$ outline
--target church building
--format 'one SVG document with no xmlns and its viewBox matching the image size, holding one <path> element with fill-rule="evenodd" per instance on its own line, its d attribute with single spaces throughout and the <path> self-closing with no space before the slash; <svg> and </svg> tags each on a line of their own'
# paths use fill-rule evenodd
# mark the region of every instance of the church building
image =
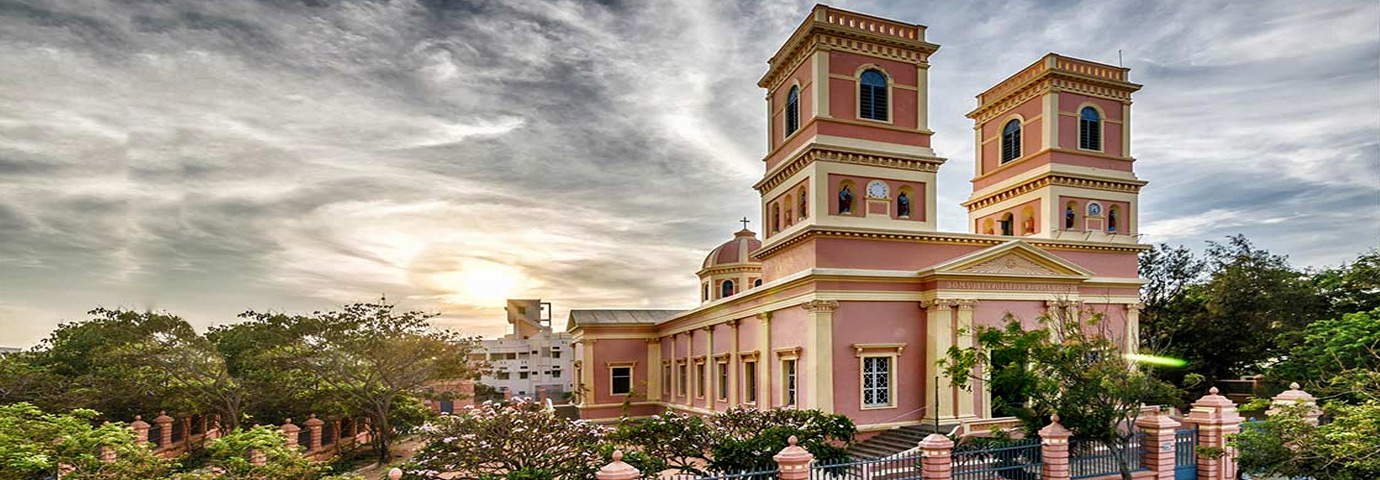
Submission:
<svg viewBox="0 0 1380 480">
<path fill-rule="evenodd" d="M 1031 325 L 1046 311 L 1097 312 L 1127 349 L 1136 344 L 1140 297 L 1136 255 L 1147 248 L 1137 242 L 1138 192 L 1145 183 L 1134 174 L 1129 135 L 1130 95 L 1141 87 L 1128 81 L 1128 69 L 1054 54 L 1043 57 L 979 95 L 971 117 L 976 155 L 966 232 L 936 231 L 936 174 L 946 161 L 932 151 L 928 101 L 930 58 L 940 46 L 926 41 L 926 27 L 817 5 L 772 58 L 758 86 L 765 89 L 768 146 L 762 178 L 753 186 L 761 195 L 762 236 L 745 229 L 709 252 L 698 272 L 700 306 L 689 310 L 574 310 L 570 314 L 580 417 L 607 421 L 623 415 L 646 416 L 669 410 L 703 415 L 737 406 L 816 409 L 850 416 L 864 433 L 910 425 L 957 422 L 993 416 L 991 387 L 980 383 L 970 391 L 951 386 L 935 365 L 951 346 L 972 346 L 974 325 L 1001 326 L 1009 314 Z"/>
</svg>

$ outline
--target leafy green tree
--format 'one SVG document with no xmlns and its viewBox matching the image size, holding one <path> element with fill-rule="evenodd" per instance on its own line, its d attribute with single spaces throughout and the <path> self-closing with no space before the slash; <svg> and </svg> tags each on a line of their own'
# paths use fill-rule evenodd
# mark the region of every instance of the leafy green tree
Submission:
<svg viewBox="0 0 1380 480">
<path fill-rule="evenodd" d="M 1270 368 L 1269 376 L 1280 383 L 1297 381 L 1305 384 L 1307 390 L 1322 398 L 1335 398 L 1350 402 L 1360 402 L 1370 393 L 1364 386 L 1366 382 L 1373 382 L 1380 371 L 1380 307 L 1372 311 L 1346 314 L 1337 319 L 1321 320 L 1310 324 L 1303 333 L 1301 342 L 1292 348 L 1285 359 Z"/>
<path fill-rule="evenodd" d="M 634 456 L 631 462 L 626 456 L 624 461 L 630 463 L 645 472 L 659 472 L 672 468 L 679 472 L 703 475 L 707 473 L 702 468 L 708 460 L 707 455 L 711 446 L 717 441 L 704 417 L 668 411 L 644 420 L 622 420 L 610 439 L 615 443 L 631 447 L 642 456 Z"/>
<path fill-rule="evenodd" d="M 241 382 L 228 372 L 224 359 L 214 345 L 180 318 L 170 315 L 117 310 L 95 309 L 91 313 L 105 318 L 159 316 L 162 328 L 111 352 L 127 365 L 149 372 L 148 378 L 175 389 L 179 393 L 190 396 L 195 410 L 209 409 L 220 415 L 223 428 L 233 430 L 238 427 L 247 397 Z"/>
<path fill-rule="evenodd" d="M 1263 423 L 1247 425 L 1241 432 L 1231 438 L 1230 443 L 1238 452 L 1238 464 L 1241 471 L 1256 476 L 1270 476 L 1282 478 L 1312 478 L 1318 480 L 1364 480 L 1380 478 L 1380 400 L 1369 400 L 1357 405 L 1348 405 L 1337 401 L 1327 405 L 1326 410 L 1332 421 L 1320 426 L 1313 426 L 1306 421 L 1305 415 L 1308 408 L 1302 405 L 1286 406 Z"/>
<path fill-rule="evenodd" d="M 772 457 L 787 446 L 789 437 L 796 436 L 799 445 L 813 454 L 816 462 L 822 465 L 840 464 L 849 460 L 847 449 L 857 431 L 854 423 L 846 416 L 838 414 L 827 414 L 817 410 L 779 409 L 760 410 L 748 407 L 735 407 L 712 417 L 710 435 L 712 439 L 709 466 L 712 471 L 730 473 L 775 470 L 776 464 Z"/>
<path fill-rule="evenodd" d="M 304 337 L 311 334 L 307 326 L 298 322 L 298 317 L 281 314 L 255 314 L 251 321 L 211 327 L 205 336 L 215 347 L 225 361 L 226 371 L 241 383 L 251 401 L 245 406 L 243 418 L 252 419 L 261 423 L 279 423 L 288 418 L 304 418 L 313 413 L 322 416 L 350 416 L 359 414 L 359 410 L 352 408 L 322 385 L 313 373 L 298 368 L 291 362 L 283 362 L 282 358 Z"/>
<path fill-rule="evenodd" d="M 1030 398 L 1022 408 L 1027 411 L 1020 417 L 1028 421 L 1038 419 L 1038 423 L 1027 423 L 1026 428 L 1032 430 L 1042 426 L 1050 416 L 1057 413 L 1061 422 L 1077 438 L 1096 442 L 1106 447 L 1118 461 L 1119 472 L 1124 480 L 1130 480 L 1137 459 L 1127 453 L 1132 432 L 1127 428 L 1139 415 L 1142 403 L 1160 403 L 1173 400 L 1180 393 L 1173 386 L 1153 376 L 1147 367 L 1133 367 L 1125 360 L 1118 341 L 1104 322 L 1100 312 L 1083 312 L 1070 314 L 1046 314 L 1039 318 L 1040 329 L 1026 330 L 1018 319 L 1008 317 L 1008 323 L 1002 328 L 978 327 L 976 346 L 968 348 L 951 347 L 945 359 L 941 361 L 946 376 L 958 386 L 971 390 L 974 380 L 982 378 L 972 373 L 993 369 L 993 352 L 1018 350 L 1029 363 L 1023 369 L 1004 372 L 1017 378 Z"/>
<path fill-rule="evenodd" d="M 482 480 L 503 478 L 516 479 L 590 478 L 605 462 L 600 453 L 611 432 L 610 428 L 583 421 L 572 421 L 545 410 L 542 404 L 518 398 L 504 404 L 489 402 L 438 419 L 422 433 L 426 444 L 403 469 L 409 479 L 435 479 L 446 478 Z"/>
<path fill-rule="evenodd" d="M 35 363 L 32 358 L 36 355 L 32 352 L 17 352 L 13 353 L 0 354 L 0 404 L 24 402 L 37 402 L 53 398 L 60 394 L 64 379 L 52 373 L 49 368 Z"/>
<path fill-rule="evenodd" d="M 1326 301 L 1329 309 L 1324 318 L 1337 318 L 1347 313 L 1366 312 L 1380 309 L 1380 249 L 1373 249 L 1361 255 L 1353 262 L 1337 267 L 1321 269 L 1311 274 L 1312 285 Z"/>
<path fill-rule="evenodd" d="M 146 447 L 135 444 L 134 432 L 126 425 L 110 423 L 95 425 L 98 414 L 93 410 L 79 409 L 63 414 L 46 413 L 31 403 L 0 404 L 0 480 L 24 480 L 38 478 L 48 478 L 63 468 L 66 472 L 62 478 L 73 480 L 139 478 L 144 479 L 164 478 L 176 465 L 154 454 Z M 113 461 L 108 462 L 101 459 L 103 448 L 115 457 Z"/>
<path fill-rule="evenodd" d="M 208 458 L 205 466 L 197 471 L 173 476 L 170 480 L 313 480 L 338 477 L 323 477 L 331 469 L 324 464 L 307 459 L 298 447 L 287 447 L 285 438 L 277 428 L 269 426 L 259 426 L 233 432 L 212 442 L 207 448 Z M 256 456 L 262 456 L 262 466 L 253 461 Z"/>
</svg>

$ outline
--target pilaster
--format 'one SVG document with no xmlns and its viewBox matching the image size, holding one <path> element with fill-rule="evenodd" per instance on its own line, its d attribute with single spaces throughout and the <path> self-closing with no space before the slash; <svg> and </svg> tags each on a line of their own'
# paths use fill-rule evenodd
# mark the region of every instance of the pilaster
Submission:
<svg viewBox="0 0 1380 480">
<path fill-rule="evenodd" d="M 815 117 L 826 118 L 831 117 L 830 107 L 829 70 L 829 51 L 821 49 L 815 51 L 813 55 L 813 81 L 812 104 Z"/>
<path fill-rule="evenodd" d="M 771 351 L 770 328 L 771 312 L 761 312 L 756 317 L 760 323 L 757 338 L 757 350 L 760 356 L 756 363 L 758 374 L 757 405 L 764 407 L 774 405 L 772 395 L 776 389 L 774 384 L 777 380 L 772 378 L 770 369 Z"/>
<path fill-rule="evenodd" d="M 594 360 L 594 346 L 597 341 L 592 339 L 583 339 L 581 342 L 581 353 L 582 367 L 580 370 L 580 381 L 581 385 L 578 389 L 581 394 L 582 403 L 594 405 L 598 403 L 596 398 L 597 394 L 594 379 L 596 366 Z"/>
<path fill-rule="evenodd" d="M 832 326 L 834 313 L 840 303 L 836 301 L 813 300 L 800 305 L 808 311 L 807 330 L 806 336 L 808 344 L 804 357 L 805 363 L 805 377 L 809 378 L 804 401 L 805 408 L 813 408 L 828 413 L 833 413 L 833 393 Z"/>
<path fill-rule="evenodd" d="M 974 311 L 978 301 L 969 299 L 956 300 L 957 314 L 957 327 L 954 331 L 955 339 L 955 345 L 960 349 L 969 349 L 975 347 Z M 987 385 L 974 385 L 974 388 L 968 389 L 952 387 L 956 411 L 955 415 L 960 418 L 976 418 L 976 407 L 975 392 L 985 389 Z"/>
<path fill-rule="evenodd" d="M 917 102 L 916 106 L 917 114 L 917 129 L 921 131 L 929 131 L 928 124 L 928 64 L 921 64 L 916 66 L 917 92 Z M 926 217 L 927 219 L 934 217 Z"/>
<path fill-rule="evenodd" d="M 661 347 L 662 349 L 661 340 L 659 337 L 646 339 L 647 345 L 647 359 L 646 364 L 647 386 L 647 390 L 646 394 L 649 401 L 657 401 L 661 400 L 662 385 L 661 370 Z"/>
<path fill-rule="evenodd" d="M 729 374 L 729 387 L 728 400 L 729 406 L 738 405 L 740 392 L 738 372 L 739 370 L 739 353 L 740 349 L 739 342 L 739 334 L 738 327 L 739 321 L 735 319 L 727 322 L 731 329 L 731 348 L 728 362 Z"/>
<path fill-rule="evenodd" d="M 1126 304 L 1124 338 L 1124 349 L 1126 353 L 1136 353 L 1139 349 L 1139 314 L 1146 307 L 1144 303 Z"/>
<path fill-rule="evenodd" d="M 924 418 L 931 421 L 938 419 L 953 419 L 955 415 L 954 407 L 955 397 L 953 392 L 955 388 L 950 380 L 940 373 L 938 362 L 946 357 L 949 348 L 953 346 L 954 332 L 953 325 L 954 319 L 953 310 L 957 305 L 957 301 L 948 299 L 936 299 L 920 303 L 926 311 L 926 335 L 925 362 L 921 367 L 927 382 L 934 381 L 938 385 L 929 385 L 925 390 Z M 936 389 L 939 393 L 936 398 Z"/>
<path fill-rule="evenodd" d="M 717 365 L 714 356 L 714 325 L 710 325 L 703 328 L 706 333 L 705 376 L 702 380 L 708 384 L 704 389 L 706 394 L 704 407 L 710 410 L 714 410 L 718 396 L 717 390 L 718 386 L 716 369 Z"/>
</svg>

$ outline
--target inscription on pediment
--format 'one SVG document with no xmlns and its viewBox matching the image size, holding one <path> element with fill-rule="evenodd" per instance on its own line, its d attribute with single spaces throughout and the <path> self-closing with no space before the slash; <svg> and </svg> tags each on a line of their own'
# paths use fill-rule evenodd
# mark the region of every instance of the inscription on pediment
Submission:
<svg viewBox="0 0 1380 480">
<path fill-rule="evenodd" d="M 1003 274 L 1026 275 L 1060 275 L 1060 273 L 1018 255 L 1004 255 L 993 259 L 957 270 L 958 272 L 969 273 Z"/>
</svg>

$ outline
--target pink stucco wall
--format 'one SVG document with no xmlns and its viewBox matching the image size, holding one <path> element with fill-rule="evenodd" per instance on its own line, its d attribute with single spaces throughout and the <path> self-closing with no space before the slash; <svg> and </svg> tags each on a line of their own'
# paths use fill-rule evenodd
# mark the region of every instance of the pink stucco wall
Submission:
<svg viewBox="0 0 1380 480">
<path fill-rule="evenodd" d="M 831 74 L 853 77 L 863 65 L 873 65 L 880 69 L 894 85 L 915 87 L 917 80 L 916 66 L 910 64 L 838 50 L 832 50 L 829 55 L 829 69 Z M 857 81 L 836 79 L 830 81 L 830 115 L 837 118 L 857 119 Z M 896 88 L 891 89 L 890 109 L 892 125 L 904 128 L 916 128 L 917 95 L 914 89 Z"/>
<path fill-rule="evenodd" d="M 860 425 L 913 420 L 920 417 L 927 383 L 924 362 L 925 326 L 922 317 L 923 312 L 915 302 L 841 302 L 835 313 L 833 327 L 833 361 L 834 405 L 836 412 L 847 415 Z M 905 347 L 893 366 L 897 388 L 892 392 L 896 407 L 864 410 L 861 405 L 861 360 L 851 345 L 867 343 L 906 343 Z"/>
<path fill-rule="evenodd" d="M 815 87 L 811 82 L 811 73 L 813 69 L 813 59 L 807 58 L 789 76 L 777 89 L 769 94 L 771 105 L 772 116 L 771 123 L 773 146 L 780 145 L 785 135 L 784 127 L 785 123 L 784 109 L 791 87 L 796 84 L 800 85 L 799 100 L 799 121 L 801 126 L 805 125 L 814 115 L 812 106 Z"/>
<path fill-rule="evenodd" d="M 1122 105 L 1120 102 L 1067 92 L 1061 92 L 1059 100 L 1060 111 L 1073 115 L 1060 115 L 1059 134 L 1059 143 L 1062 148 L 1073 150 L 1079 147 L 1078 115 L 1085 102 L 1089 102 L 1101 109 L 1103 116 L 1103 152 L 1109 155 L 1120 156 L 1129 156 L 1128 152 L 1123 151 L 1122 133 L 1123 123 Z"/>
<path fill-rule="evenodd" d="M 920 270 L 950 259 L 976 251 L 984 247 L 976 245 L 935 244 L 843 238 L 816 238 L 817 266 L 825 268 L 845 268 L 895 270 Z"/>
<path fill-rule="evenodd" d="M 609 389 L 611 382 L 609 364 L 615 362 L 637 362 L 633 368 L 632 385 L 635 401 L 645 400 L 648 386 L 648 375 L 649 367 L 646 363 L 647 350 L 645 341 L 640 339 L 600 339 L 594 349 L 594 359 L 593 372 L 595 385 L 591 389 L 594 396 L 594 403 L 602 404 L 624 402 L 625 395 L 611 395 Z M 659 369 L 660 365 L 653 367 Z M 584 368 L 590 368 L 587 364 Z"/>
<path fill-rule="evenodd" d="M 1020 115 L 1025 121 L 1021 133 L 1021 157 L 1032 155 L 1045 148 L 1042 132 L 1044 120 L 1041 116 L 1042 110 L 1042 97 L 1035 97 L 1024 102 L 1012 109 L 983 123 L 980 128 L 982 133 L 982 165 L 981 174 L 986 174 L 991 172 L 1001 165 L 1000 161 L 1001 157 L 1000 149 L 1002 129 L 1011 118 L 1012 114 Z"/>
<path fill-rule="evenodd" d="M 770 323 L 770 334 L 771 352 L 762 352 L 762 358 L 770 368 L 770 374 L 762 382 L 761 396 L 772 400 L 765 405 L 779 406 L 783 399 L 779 396 L 779 392 L 783 373 L 781 369 L 782 365 L 775 353 L 776 349 L 802 347 L 797 366 L 797 398 L 803 400 L 811 386 L 804 372 L 806 356 L 812 354 L 805 347 L 807 324 L 807 312 L 797 305 L 773 311 Z"/>
</svg>

